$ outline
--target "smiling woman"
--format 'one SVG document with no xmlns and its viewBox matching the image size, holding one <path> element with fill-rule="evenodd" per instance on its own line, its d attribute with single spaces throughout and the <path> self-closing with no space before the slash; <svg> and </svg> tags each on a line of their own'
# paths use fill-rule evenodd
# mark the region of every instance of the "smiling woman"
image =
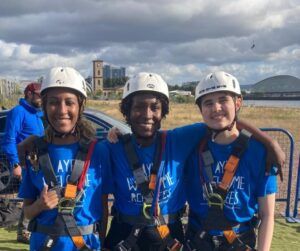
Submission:
<svg viewBox="0 0 300 251">
<path fill-rule="evenodd" d="M 133 132 L 136 136 L 139 141 L 139 144 L 147 145 L 152 143 L 152 137 L 155 132 L 160 129 L 162 116 L 162 103 L 155 95 L 151 94 L 140 94 L 142 95 L 133 97 L 132 103 L 132 107 L 130 115 L 130 119 L 131 127 Z M 149 143 L 148 140 L 150 137 L 151 141 Z"/>
<path fill-rule="evenodd" d="M 32 137 L 23 143 L 23 151 L 28 153 L 26 157 L 29 161 L 25 170 L 19 193 L 20 198 L 24 198 L 24 210 L 26 217 L 31 220 L 30 229 L 32 233 L 30 240 L 30 250 L 43 250 L 47 247 L 53 250 L 100 250 L 100 235 L 99 228 L 101 220 L 103 221 L 103 232 L 105 233 L 107 218 L 107 208 L 103 209 L 102 204 L 107 205 L 107 195 L 112 189 L 110 170 L 109 153 L 105 145 L 94 140 L 95 130 L 83 117 L 86 96 L 86 87 L 84 78 L 73 68 L 65 67 L 57 67 L 50 70 L 41 87 L 42 105 L 48 126 L 45 132 L 45 136 L 40 138 Z"/>
<path fill-rule="evenodd" d="M 66 139 L 70 137 L 66 137 L 69 134 L 75 133 L 76 125 L 78 121 L 79 115 L 79 109 L 82 105 L 82 101 L 79 105 L 79 100 L 75 92 L 68 90 L 64 88 L 60 88 L 56 89 L 50 89 L 47 94 L 43 97 L 44 101 L 44 110 L 47 117 L 48 122 L 53 130 L 58 134 L 65 135 Z"/>
</svg>

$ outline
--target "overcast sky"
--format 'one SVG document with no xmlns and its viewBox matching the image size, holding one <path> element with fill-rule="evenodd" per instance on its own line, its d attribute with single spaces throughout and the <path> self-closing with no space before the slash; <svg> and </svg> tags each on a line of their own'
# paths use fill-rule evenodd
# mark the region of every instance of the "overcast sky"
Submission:
<svg viewBox="0 0 300 251">
<path fill-rule="evenodd" d="M 242 84 L 252 84 L 271 76 L 285 74 L 300 77 L 300 0 L 156 0 L 27 0 L 0 0 L 0 77 L 19 79 L 37 79 L 53 66 L 73 66 L 85 77 L 92 74 L 92 60 L 100 59 L 109 64 L 126 67 L 127 75 L 131 76 L 140 71 L 151 71 L 161 74 L 169 84 L 177 84 L 187 81 L 199 80 L 206 74 L 215 70 L 224 70 L 236 76 Z"/>
</svg>

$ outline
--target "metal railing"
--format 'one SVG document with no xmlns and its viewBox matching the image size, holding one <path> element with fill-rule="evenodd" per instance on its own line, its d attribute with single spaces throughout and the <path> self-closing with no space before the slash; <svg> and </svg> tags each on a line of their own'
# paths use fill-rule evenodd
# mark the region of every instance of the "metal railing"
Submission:
<svg viewBox="0 0 300 251">
<path fill-rule="evenodd" d="M 293 217 L 295 221 L 300 222 L 300 219 L 296 218 L 298 217 L 298 205 L 300 198 L 300 155 L 299 157 L 298 165 L 297 176 L 296 188 L 295 197 L 295 201 L 293 213 Z"/>
<path fill-rule="evenodd" d="M 292 207 L 291 202 L 291 197 L 292 185 L 294 182 L 293 178 L 294 152 L 294 146 L 295 148 L 294 140 L 292 134 L 288 131 L 284 129 L 280 128 L 260 128 L 266 132 L 275 139 L 277 140 L 286 155 L 286 160 L 284 165 L 282 168 L 284 178 L 283 182 L 279 181 L 278 184 L 278 192 L 276 195 L 276 202 L 285 203 L 285 211 L 284 216 L 287 218 L 291 216 L 290 213 Z"/>
</svg>

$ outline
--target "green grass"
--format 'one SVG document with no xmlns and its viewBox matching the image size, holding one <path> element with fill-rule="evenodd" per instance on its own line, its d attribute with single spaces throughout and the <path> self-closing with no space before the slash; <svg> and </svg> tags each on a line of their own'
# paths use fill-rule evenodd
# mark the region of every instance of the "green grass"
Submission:
<svg viewBox="0 0 300 251">
<path fill-rule="evenodd" d="M 271 250 L 278 251 L 299 251 L 300 249 L 300 223 L 286 223 L 284 219 L 276 219 L 275 222 L 275 226 Z"/>
<path fill-rule="evenodd" d="M 284 219 L 280 218 L 275 220 L 275 229 L 272 244 L 271 251 L 300 251 L 300 223 L 286 223 Z M 30 249 L 27 245 L 20 244 L 16 242 L 16 229 L 7 230 L 0 227 L 0 251 L 26 251 Z"/>
<path fill-rule="evenodd" d="M 3 251 L 28 251 L 29 249 L 29 245 L 25 244 L 18 243 L 16 240 L 16 227 L 9 229 L 0 228 L 0 250 Z"/>
</svg>

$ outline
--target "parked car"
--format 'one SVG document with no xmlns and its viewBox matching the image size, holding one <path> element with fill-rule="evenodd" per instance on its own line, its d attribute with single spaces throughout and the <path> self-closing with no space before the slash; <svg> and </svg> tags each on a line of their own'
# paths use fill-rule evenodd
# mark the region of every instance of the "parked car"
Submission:
<svg viewBox="0 0 300 251">
<path fill-rule="evenodd" d="M 114 126 L 119 128 L 122 132 L 126 133 L 130 132 L 130 128 L 126 124 L 99 111 L 90 109 L 86 109 L 84 112 L 84 116 L 93 124 L 96 129 L 96 135 L 99 140 L 106 138 L 107 133 L 110 128 Z M 18 189 L 19 181 L 15 178 L 11 177 L 9 169 L 9 165 L 6 157 L 4 153 L 0 151 L 0 194 L 4 194 L 16 192 Z M 4 133 L 6 120 L 9 110 L 0 111 L 0 148 L 1 146 Z"/>
</svg>

